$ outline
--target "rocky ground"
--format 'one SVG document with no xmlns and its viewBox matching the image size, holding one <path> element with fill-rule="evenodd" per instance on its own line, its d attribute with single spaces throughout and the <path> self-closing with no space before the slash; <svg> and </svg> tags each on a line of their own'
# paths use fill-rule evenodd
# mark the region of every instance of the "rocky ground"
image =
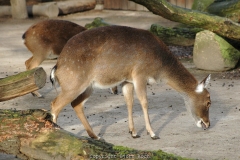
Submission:
<svg viewBox="0 0 240 160">
<path fill-rule="evenodd" d="M 110 94 L 108 90 L 104 90 L 96 89 L 85 106 L 85 113 L 94 131 L 108 142 L 115 144 L 142 150 L 161 150 L 181 156 L 196 159 L 240 159 L 239 145 L 240 141 L 240 98 L 240 69 L 237 69 L 222 73 L 198 70 L 192 62 L 192 47 L 169 46 L 172 51 L 198 80 L 200 81 L 211 72 L 212 76 L 211 82 L 208 88 L 211 95 L 212 105 L 210 109 L 211 128 L 207 130 L 202 130 L 196 127 L 193 119 L 186 109 L 182 97 L 175 91 L 165 84 L 161 84 L 148 86 L 149 114 L 154 131 L 161 139 L 153 141 L 146 133 L 143 116 L 140 104 L 136 98 L 134 108 L 134 118 L 136 130 L 141 137 L 133 140 L 128 132 L 128 123 L 126 106 L 124 100 L 120 87 L 118 87 L 120 93 L 117 95 Z M 32 55 L 21 42 L 21 36 L 28 27 L 34 23 L 42 20 L 46 18 L 37 18 L 25 20 L 15 20 L 8 18 L 0 18 L 0 78 L 16 74 L 25 70 L 24 62 Z M 114 24 L 123 25 L 139 28 L 148 29 L 152 23 L 157 23 L 169 27 L 174 26 L 178 23 L 171 22 L 160 17 L 147 12 L 115 11 L 88 11 L 90 12 L 79 13 L 57 18 L 72 21 L 84 26 L 87 23 L 92 22 L 95 17 L 102 17 L 106 22 Z M 0 109 L 6 109 L 12 108 L 21 109 L 40 108 L 49 110 L 51 101 L 57 96 L 56 90 L 52 89 L 49 80 L 47 80 L 46 86 L 39 91 L 43 94 L 45 98 L 38 98 L 34 97 L 30 94 L 11 100 L 0 103 Z M 77 117 L 70 105 L 68 105 L 62 110 L 57 123 L 66 130 L 80 136 L 87 136 L 86 132 Z M 56 62 L 56 60 L 47 60 L 41 65 L 45 70 L 49 76 L 50 71 Z M 11 156 L 7 157 L 4 155 L 0 155 L 0 159 L 15 159 Z"/>
</svg>

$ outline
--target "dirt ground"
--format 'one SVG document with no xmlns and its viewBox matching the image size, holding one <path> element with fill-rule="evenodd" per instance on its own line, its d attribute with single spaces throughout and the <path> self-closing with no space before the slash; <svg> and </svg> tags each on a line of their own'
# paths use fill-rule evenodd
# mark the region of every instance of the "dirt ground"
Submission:
<svg viewBox="0 0 240 160">
<path fill-rule="evenodd" d="M 128 132 L 128 126 L 127 111 L 123 96 L 121 92 L 121 87 L 118 87 L 120 93 L 117 95 L 110 94 L 108 90 L 104 90 L 96 89 L 86 104 L 85 112 L 94 131 L 108 142 L 117 145 L 125 146 L 141 150 L 161 150 L 181 156 L 196 159 L 240 159 L 239 145 L 240 141 L 240 78 L 225 78 L 221 73 L 206 72 L 197 70 L 191 60 L 184 60 L 183 63 L 196 77 L 200 81 L 210 73 L 212 73 L 211 84 L 207 87 L 211 95 L 212 104 L 210 111 L 211 126 L 209 130 L 204 130 L 197 128 L 192 117 L 186 110 L 183 99 L 178 93 L 165 84 L 161 84 L 148 86 L 149 112 L 152 126 L 155 132 L 161 138 L 157 140 L 152 140 L 146 132 L 144 120 L 141 107 L 138 100 L 136 99 L 134 107 L 134 119 L 136 130 L 141 137 L 133 140 Z M 43 20 L 45 18 L 38 18 L 23 20 L 15 20 L 8 18 L 0 18 L 0 78 L 16 74 L 25 70 L 24 62 L 32 55 L 22 43 L 21 37 L 25 30 L 35 22 Z M 111 11 L 91 11 L 74 14 L 58 18 L 72 21 L 84 26 L 87 23 L 92 22 L 95 17 L 103 17 L 107 23 L 130 26 L 138 28 L 148 29 L 152 23 L 158 23 L 167 26 L 173 26 L 177 24 L 147 12 Z M 57 95 L 56 91 L 52 89 L 48 78 L 46 86 L 39 91 L 46 98 L 38 98 L 34 97 L 30 94 L 11 100 L 0 103 L 0 109 L 16 108 L 21 110 L 26 109 L 35 109 L 40 108 L 50 110 L 50 103 Z M 58 119 L 58 124 L 66 130 L 80 136 L 87 136 L 87 134 L 70 105 L 68 105 L 62 111 Z M 50 70 L 56 62 L 56 60 L 47 60 L 41 65 L 45 70 L 49 76 Z M 15 159 L 11 156 L 7 157 L 1 153 L 0 159 Z"/>
</svg>

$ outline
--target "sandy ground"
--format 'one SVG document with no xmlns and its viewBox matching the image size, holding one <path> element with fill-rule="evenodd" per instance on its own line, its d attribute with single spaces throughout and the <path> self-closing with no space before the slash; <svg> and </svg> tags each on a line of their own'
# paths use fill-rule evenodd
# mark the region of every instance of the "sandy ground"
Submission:
<svg viewBox="0 0 240 160">
<path fill-rule="evenodd" d="M 142 110 L 138 100 L 136 99 L 134 107 L 134 118 L 136 130 L 141 137 L 133 140 L 128 132 L 128 126 L 127 111 L 123 96 L 121 92 L 121 87 L 118 87 L 120 93 L 117 95 L 110 94 L 108 90 L 102 90 L 96 89 L 86 104 L 85 112 L 94 131 L 108 142 L 115 144 L 142 150 L 161 150 L 181 156 L 196 159 L 240 159 L 239 145 L 240 143 L 240 80 L 238 79 L 225 79 L 217 78 L 220 73 L 214 73 L 212 77 L 211 83 L 208 87 L 211 94 L 212 105 L 210 109 L 211 128 L 207 130 L 202 130 L 196 127 L 193 119 L 186 109 L 182 97 L 175 91 L 165 84 L 161 84 L 148 86 L 149 112 L 152 126 L 155 132 L 161 138 L 157 140 L 151 140 L 150 136 L 146 134 Z M 32 55 L 22 43 L 21 37 L 25 30 L 32 24 L 44 18 L 39 18 L 24 20 L 17 20 L 2 18 L 0 21 L 0 78 L 16 74 L 25 70 L 24 62 Z M 103 17 L 105 21 L 110 23 L 148 29 L 152 23 L 158 23 L 167 26 L 174 26 L 176 23 L 171 22 L 153 14 L 144 12 L 108 11 L 90 11 L 57 18 L 72 21 L 84 26 L 87 23 L 91 22 L 96 17 Z M 52 89 L 48 79 L 46 86 L 39 91 L 46 97 L 41 99 L 34 97 L 30 94 L 11 100 L 0 103 L 0 109 L 7 109 L 12 108 L 21 109 L 29 109 L 40 108 L 50 110 L 50 103 L 57 95 L 56 91 Z M 68 131 L 80 136 L 87 136 L 87 134 L 70 105 L 68 105 L 62 111 L 58 120 L 59 125 Z M 209 73 L 197 70 L 194 66 L 191 61 L 184 60 L 184 65 L 195 75 L 198 80 L 202 80 Z M 48 75 L 57 60 L 47 60 L 41 65 L 46 71 Z M 14 159 L 12 156 L 8 157 L 0 154 L 0 159 Z"/>
</svg>

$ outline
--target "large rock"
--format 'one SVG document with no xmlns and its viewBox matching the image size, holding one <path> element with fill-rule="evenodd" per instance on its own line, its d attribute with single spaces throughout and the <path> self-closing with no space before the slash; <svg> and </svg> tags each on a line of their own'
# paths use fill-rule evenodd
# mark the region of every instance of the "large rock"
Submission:
<svg viewBox="0 0 240 160">
<path fill-rule="evenodd" d="M 193 53 L 193 61 L 196 67 L 200 69 L 216 71 L 225 71 L 234 68 L 239 60 L 240 56 L 240 52 L 232 46 L 222 38 L 211 31 L 206 30 L 198 33 L 197 32 Z"/>
</svg>

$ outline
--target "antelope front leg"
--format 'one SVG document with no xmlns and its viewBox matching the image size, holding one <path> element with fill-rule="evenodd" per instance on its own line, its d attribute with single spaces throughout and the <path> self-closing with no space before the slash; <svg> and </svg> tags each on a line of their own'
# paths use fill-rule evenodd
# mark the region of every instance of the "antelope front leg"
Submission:
<svg viewBox="0 0 240 160">
<path fill-rule="evenodd" d="M 153 140 L 158 139 L 159 139 L 159 137 L 155 135 L 155 134 L 152 130 L 152 128 L 150 124 L 149 116 L 148 111 L 148 105 L 146 89 L 146 84 L 148 84 L 144 81 L 138 80 L 134 82 L 134 87 L 138 98 L 141 104 L 144 115 L 145 122 L 147 131 L 150 135 Z"/>
<path fill-rule="evenodd" d="M 85 116 L 83 108 L 84 104 L 87 100 L 91 94 L 92 92 L 92 87 L 88 87 L 85 91 L 74 100 L 71 104 L 75 111 L 78 117 L 81 121 L 85 129 L 90 137 L 97 140 L 100 140 L 100 137 L 96 136 L 97 135 L 93 132 L 92 128 L 89 123 Z"/>
<path fill-rule="evenodd" d="M 134 123 L 132 114 L 133 102 L 133 84 L 125 82 L 124 84 L 123 82 L 123 89 L 122 87 L 124 97 L 127 105 L 128 111 L 129 127 L 129 132 L 132 136 L 134 138 L 138 138 L 141 136 L 137 135 L 137 134 L 134 127 Z"/>
</svg>

